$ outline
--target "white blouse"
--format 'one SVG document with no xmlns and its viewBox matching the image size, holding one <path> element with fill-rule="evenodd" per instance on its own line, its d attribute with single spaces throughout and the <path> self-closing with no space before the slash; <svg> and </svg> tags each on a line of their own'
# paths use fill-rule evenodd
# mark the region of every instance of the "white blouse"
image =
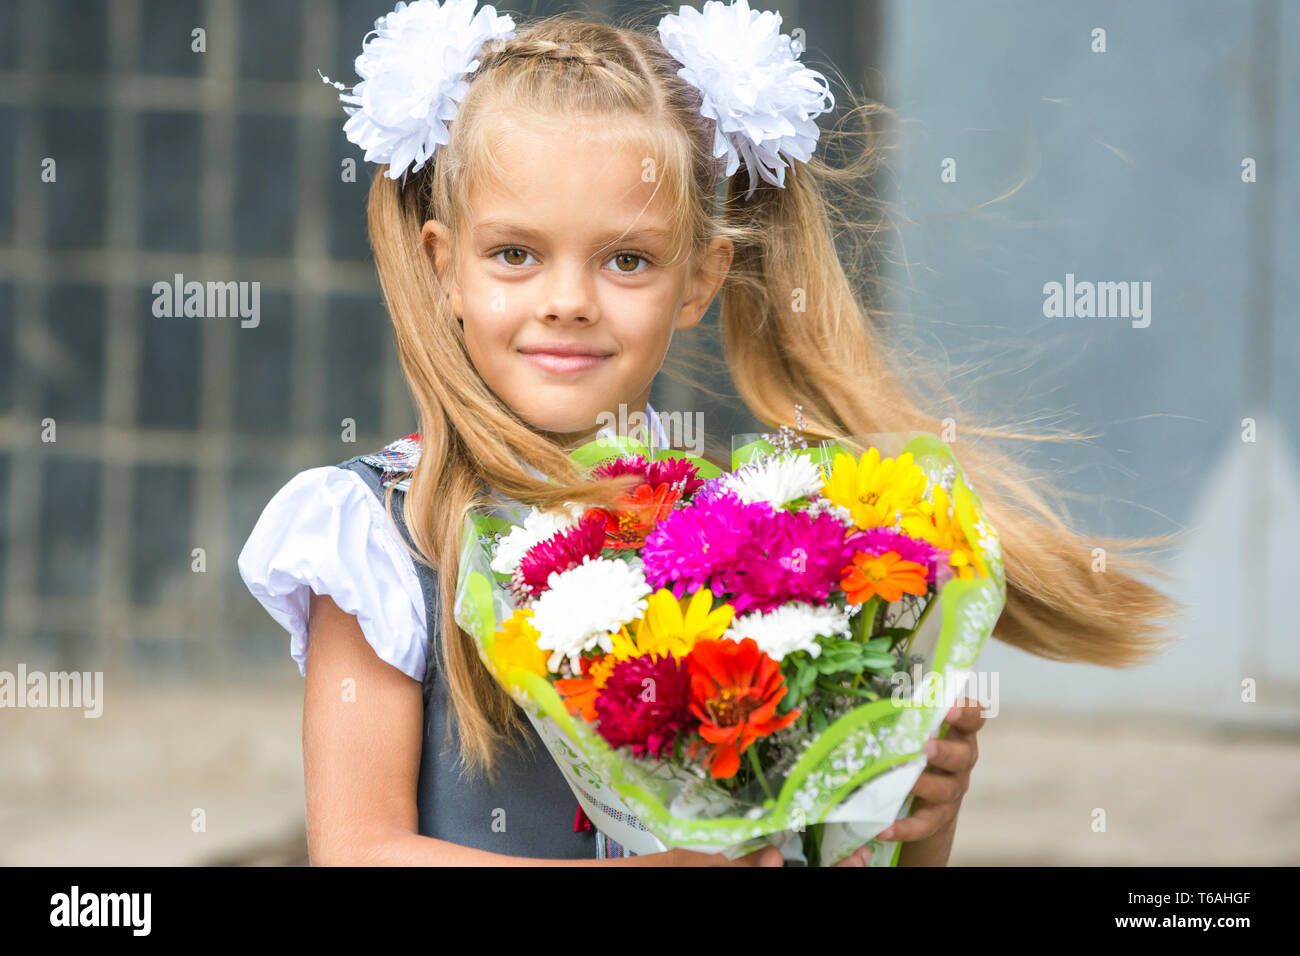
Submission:
<svg viewBox="0 0 1300 956">
<path fill-rule="evenodd" d="M 239 573 L 250 592 L 290 635 L 290 654 L 305 677 L 308 627 L 311 591 L 331 597 L 341 610 L 356 617 L 364 636 L 378 657 L 419 682 L 425 677 L 428 632 L 424 599 L 414 562 L 379 498 L 354 471 L 332 465 L 301 470 L 269 500 L 237 558 Z M 656 412 L 647 403 L 646 414 L 664 448 L 668 439 Z M 612 430 L 602 429 L 597 433 L 612 435 Z"/>
</svg>

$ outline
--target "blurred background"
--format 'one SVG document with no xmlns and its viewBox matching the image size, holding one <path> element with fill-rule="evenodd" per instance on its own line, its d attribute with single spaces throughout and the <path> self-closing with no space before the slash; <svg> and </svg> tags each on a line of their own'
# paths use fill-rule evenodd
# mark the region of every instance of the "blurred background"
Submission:
<svg viewBox="0 0 1300 956">
<path fill-rule="evenodd" d="M 902 217 L 880 276 L 897 333 L 952 374 L 975 403 L 940 415 L 1088 431 L 1094 440 L 1034 448 L 1035 462 L 1075 495 L 1069 514 L 1089 533 L 1129 536 L 1185 531 L 1184 547 L 1160 557 L 1186 610 L 1177 646 L 1152 664 L 1126 671 L 1046 662 L 991 641 L 979 666 L 997 677 L 996 710 L 979 735 L 980 759 L 961 813 L 951 864 L 1300 864 L 1300 636 L 1287 599 L 1300 572 L 1297 449 L 1300 253 L 1300 5 L 1273 0 L 1121 3 L 786 0 L 761 5 L 807 35 L 805 63 L 894 109 L 894 149 L 873 187 Z M 389 0 L 0 0 L 0 670 L 103 672 L 103 711 L 0 708 L 0 864 L 305 863 L 301 746 L 302 683 L 284 633 L 246 591 L 234 560 L 267 500 L 297 471 L 372 450 L 417 428 L 370 257 L 363 213 L 371 168 L 340 131 L 345 115 L 315 70 L 351 85 L 362 39 Z M 153 286 L 176 279 L 260 283 L 260 319 L 155 317 Z M 1150 319 L 1046 317 L 1044 284 L 1074 282 L 1150 282 Z M 709 432 L 722 436 L 761 427 L 685 382 L 661 375 L 651 402 L 660 411 L 706 409 Z M 498 4 L 518 21 L 569 9 L 609 19 L 657 17 L 675 6 L 608 1 Z M 357 182 L 339 175 L 352 157 Z"/>
</svg>

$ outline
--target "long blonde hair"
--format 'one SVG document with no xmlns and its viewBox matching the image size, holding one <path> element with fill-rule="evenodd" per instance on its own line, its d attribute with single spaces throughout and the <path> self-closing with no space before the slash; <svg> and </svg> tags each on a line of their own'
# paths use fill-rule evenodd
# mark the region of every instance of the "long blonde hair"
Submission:
<svg viewBox="0 0 1300 956">
<path fill-rule="evenodd" d="M 914 430 L 941 432 L 940 419 L 926 409 L 958 407 L 936 374 L 911 364 L 898 375 L 904 356 L 887 334 L 883 312 L 866 305 L 866 288 L 854 286 L 836 248 L 837 235 L 870 241 L 882 229 L 880 217 L 853 208 L 881 154 L 869 124 L 879 105 L 859 104 L 848 115 L 866 120 L 868 143 L 858 150 L 849 131 L 825 129 L 812 160 L 785 171 L 785 189 L 762 183 L 749 201 L 744 162 L 719 195 L 722 162 L 713 156 L 714 124 L 699 113 L 699 93 L 676 75 L 680 67 L 651 31 L 564 14 L 542 19 L 485 48 L 437 159 L 400 184 L 377 171 L 369 192 L 369 234 L 399 353 L 418 411 L 423 450 L 405 499 L 405 516 L 420 559 L 439 572 L 441 652 L 465 770 L 495 776 L 498 744 L 522 738 L 523 715 L 482 664 L 473 641 L 454 621 L 453 600 L 461 530 L 467 511 L 493 503 L 490 489 L 543 508 L 574 500 L 609 506 L 632 482 L 626 478 L 586 483 L 554 436 L 534 429 L 493 393 L 474 368 L 460 327 L 420 233 L 428 218 L 447 223 L 455 248 L 468 195 L 494 168 L 486 130 L 504 115 L 604 117 L 601 125 L 645 144 L 658 169 L 656 184 L 674 202 L 678 253 L 694 264 L 711 237 L 727 236 L 736 254 L 720 295 L 721 334 L 731 378 L 751 414 L 771 428 L 795 425 L 795 404 L 802 407 L 805 435 L 811 439 Z M 1083 436 L 1027 434 L 960 420 L 957 454 L 1002 541 L 1008 581 L 1007 604 L 993 636 L 1043 658 L 1123 667 L 1143 660 L 1166 644 L 1165 622 L 1178 613 L 1169 598 L 1134 576 L 1161 571 L 1123 551 L 1169 543 L 1169 539 L 1081 538 L 1048 504 L 1060 497 L 992 440 L 1061 441 Z M 818 155 L 846 142 L 847 162 L 836 168 Z M 709 435 L 706 456 L 727 464 L 719 436 Z M 1106 573 L 1093 572 L 1093 548 L 1107 551 Z M 536 479 L 529 464 L 553 480 Z M 804 308 L 791 308 L 796 289 Z"/>
</svg>

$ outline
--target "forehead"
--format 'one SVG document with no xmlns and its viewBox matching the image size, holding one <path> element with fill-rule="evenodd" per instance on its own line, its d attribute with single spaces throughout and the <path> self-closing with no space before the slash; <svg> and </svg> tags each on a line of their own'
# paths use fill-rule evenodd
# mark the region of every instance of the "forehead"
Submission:
<svg viewBox="0 0 1300 956">
<path fill-rule="evenodd" d="M 469 183 L 467 224 L 475 235 L 517 227 L 514 231 L 559 232 L 617 237 L 627 230 L 671 238 L 673 214 L 668 190 L 660 187 L 655 148 L 643 129 L 594 117 L 548 120 L 540 117 L 521 121 L 498 121 L 486 130 L 483 144 L 488 155 L 479 175 Z"/>
</svg>

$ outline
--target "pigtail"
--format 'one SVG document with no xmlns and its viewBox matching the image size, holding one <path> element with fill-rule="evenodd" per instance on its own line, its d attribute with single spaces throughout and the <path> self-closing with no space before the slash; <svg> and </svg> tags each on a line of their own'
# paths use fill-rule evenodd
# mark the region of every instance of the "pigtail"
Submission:
<svg viewBox="0 0 1300 956">
<path fill-rule="evenodd" d="M 819 156 L 786 171 L 785 189 L 763 185 L 749 202 L 743 199 L 748 175 L 743 165 L 728 182 L 725 206 L 726 231 L 736 239 L 735 259 L 721 302 L 722 337 L 733 380 L 748 408 L 769 426 L 793 425 L 794 404 L 801 404 L 808 436 L 827 438 L 870 433 L 920 430 L 940 434 L 944 416 L 956 419 L 959 442 L 954 449 L 1001 540 L 1008 580 L 1007 603 L 993 635 L 1004 642 L 1044 658 L 1117 667 L 1139 663 L 1168 644 L 1167 621 L 1179 613 L 1169 597 L 1135 577 L 1140 572 L 1168 578 L 1164 571 L 1126 552 L 1170 544 L 1172 537 L 1125 539 L 1084 537 L 1072 530 L 1051 506 L 1038 476 L 995 443 L 1011 441 L 1064 441 L 1088 437 L 1075 434 L 1023 434 L 971 421 L 933 373 L 905 363 L 910 357 L 887 337 L 885 315 L 863 305 L 863 290 L 852 287 L 834 240 L 839 227 L 853 225 L 834 218 L 831 210 L 851 207 L 853 198 L 828 200 L 827 188 L 861 181 L 879 155 L 870 149 L 843 169 L 830 169 Z M 1105 571 L 1094 570 L 1095 548 L 1105 548 Z"/>
</svg>

